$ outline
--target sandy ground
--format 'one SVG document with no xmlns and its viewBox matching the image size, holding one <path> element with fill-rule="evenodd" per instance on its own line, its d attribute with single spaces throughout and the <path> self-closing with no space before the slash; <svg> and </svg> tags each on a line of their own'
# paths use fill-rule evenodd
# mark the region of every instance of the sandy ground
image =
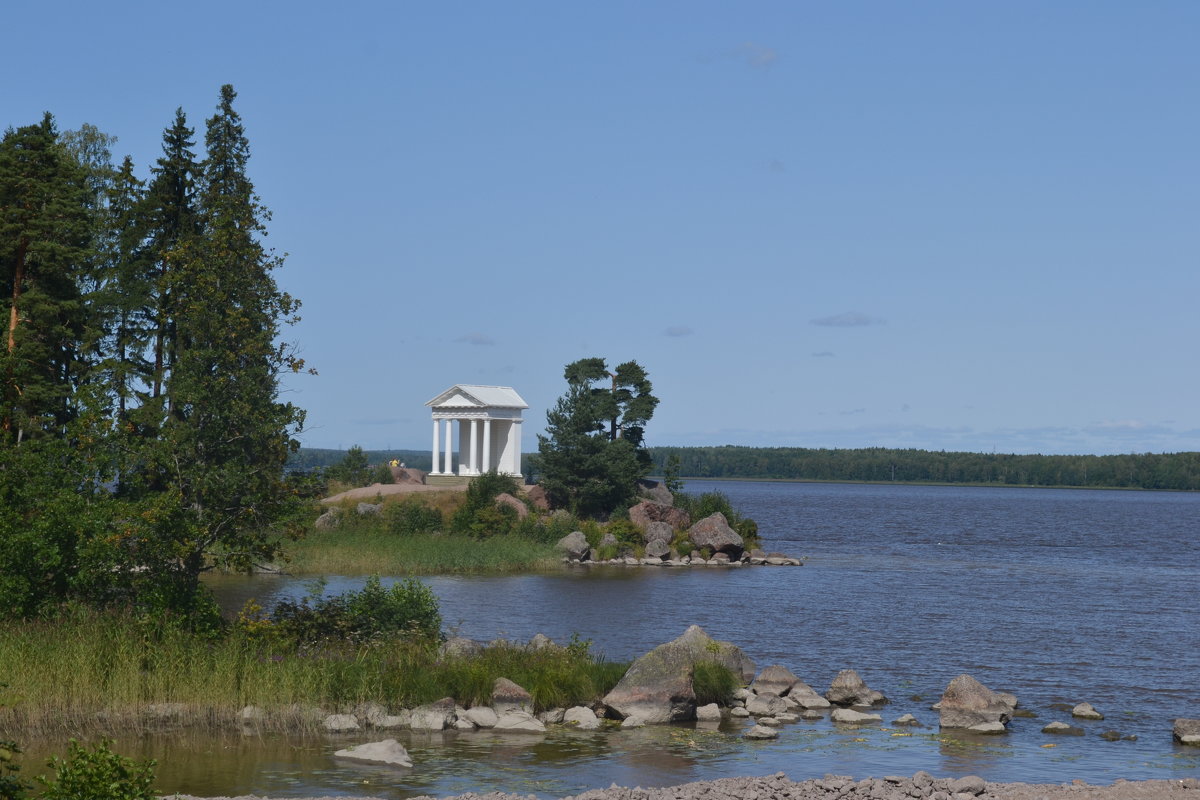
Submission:
<svg viewBox="0 0 1200 800">
<path fill-rule="evenodd" d="M 834 776 L 798 782 L 789 780 L 782 772 L 771 776 L 747 778 L 731 778 L 650 789 L 615 787 L 587 791 L 563 800 L 921 800 L 1108 800 L 1200 800 L 1200 779 L 1133 781 L 1097 786 L 1080 783 L 1058 784 L 989 783 L 975 777 L 937 779 L 922 772 L 910 777 L 869 778 L 857 781 L 850 778 Z M 452 800 L 529 800 L 536 796 L 496 793 L 469 793 L 456 796 Z M 300 800 L 382 800 L 377 798 L 300 798 Z M 212 798 L 208 800 L 266 800 L 255 795 L 236 798 Z M 179 800 L 200 800 L 179 794 Z"/>
</svg>

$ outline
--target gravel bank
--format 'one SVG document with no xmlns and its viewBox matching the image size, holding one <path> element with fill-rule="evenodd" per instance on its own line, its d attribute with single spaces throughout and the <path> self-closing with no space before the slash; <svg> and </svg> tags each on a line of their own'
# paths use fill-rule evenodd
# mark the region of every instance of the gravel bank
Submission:
<svg viewBox="0 0 1200 800">
<path fill-rule="evenodd" d="M 731 778 L 650 789 L 615 787 L 587 791 L 562 800 L 979 800 L 1155 800 L 1200 800 L 1200 779 L 1133 781 L 1097 786 L 1080 783 L 1060 784 L 990 783 L 976 777 L 938 779 L 919 771 L 914 777 L 892 776 L 859 780 L 829 775 L 821 779 L 794 782 L 781 773 L 765 777 Z M 446 800 L 538 800 L 534 795 L 496 793 L 465 793 Z M 302 798 L 302 800 L 383 800 L 378 798 Z M 254 796 L 242 796 L 237 798 L 207 798 L 203 800 L 268 800 Z M 175 795 L 172 800 L 201 800 L 187 795 Z M 412 800 L 432 800 L 429 796 Z"/>
</svg>

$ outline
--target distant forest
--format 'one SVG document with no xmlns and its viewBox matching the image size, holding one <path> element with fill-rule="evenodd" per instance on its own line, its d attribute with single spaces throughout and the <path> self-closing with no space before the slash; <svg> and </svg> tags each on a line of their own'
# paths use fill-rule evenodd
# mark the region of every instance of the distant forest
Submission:
<svg viewBox="0 0 1200 800">
<path fill-rule="evenodd" d="M 1200 491 L 1200 453 L 1093 455 L 1033 455 L 993 454 L 877 448 L 851 449 L 825 449 L 718 446 L 714 447 L 650 447 L 655 474 L 664 474 L 670 456 L 679 457 L 678 475 L 695 478 L 938 483 L 1059 487 L 1123 488 Z M 292 469 L 307 470 L 336 464 L 346 455 L 344 450 L 301 448 L 288 463 Z M 429 470 L 431 454 L 428 450 L 367 450 L 371 465 L 396 459 L 418 469 Z M 523 454 L 525 475 L 537 474 L 537 453 Z"/>
</svg>

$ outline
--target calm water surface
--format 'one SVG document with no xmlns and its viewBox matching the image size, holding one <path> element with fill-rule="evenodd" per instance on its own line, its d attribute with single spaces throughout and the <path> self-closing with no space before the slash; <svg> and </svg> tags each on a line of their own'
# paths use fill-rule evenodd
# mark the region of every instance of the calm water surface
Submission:
<svg viewBox="0 0 1200 800">
<path fill-rule="evenodd" d="M 578 633 L 611 659 L 630 660 L 695 624 L 742 647 L 760 666 L 783 663 L 821 692 L 842 668 L 852 668 L 891 699 L 882 726 L 845 730 L 823 721 L 786 726 L 772 743 L 747 743 L 734 725 L 715 730 L 684 726 L 595 734 L 559 730 L 543 738 L 451 734 L 405 738 L 417 766 L 403 772 L 355 767 L 334 761 L 332 750 L 380 736 L 335 739 L 185 738 L 124 743 L 163 762 L 161 789 L 200 793 L 375 794 L 388 797 L 494 789 L 551 795 L 611 784 L 658 785 L 723 776 L 784 771 L 797 780 L 832 773 L 860 776 L 928 771 L 938 775 L 979 774 L 990 780 L 1061 782 L 1080 777 L 1090 782 L 1200 774 L 1200 752 L 1171 743 L 1171 719 L 1200 716 L 1200 625 L 1195 612 L 1200 581 L 1200 494 L 692 481 L 687 491 L 720 490 L 758 523 L 767 548 L 806 558 L 804 568 L 575 568 L 539 575 L 429 578 L 449 627 L 470 638 L 525 640 L 540 632 L 561 640 Z M 990 687 L 1015 693 L 1038 718 L 1014 720 L 1011 734 L 996 738 L 941 737 L 930 705 L 960 672 L 969 672 Z M 248 595 L 265 602 L 306 594 L 305 581 L 287 578 L 222 579 L 218 588 L 226 605 L 237 608 Z M 1048 721 L 1070 717 L 1050 704 L 1090 701 L 1108 718 L 1084 724 L 1085 737 L 1049 737 L 1039 732 Z M 908 712 L 930 726 L 911 733 L 887 723 Z M 361 585 L 362 577 L 333 577 L 326 590 L 335 593 Z M 1138 741 L 1106 742 L 1097 734 L 1112 728 Z"/>
</svg>

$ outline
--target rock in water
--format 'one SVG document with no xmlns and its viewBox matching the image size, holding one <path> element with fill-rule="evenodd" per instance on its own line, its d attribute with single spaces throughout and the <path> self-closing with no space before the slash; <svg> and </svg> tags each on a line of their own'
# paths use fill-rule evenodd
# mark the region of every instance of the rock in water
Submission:
<svg viewBox="0 0 1200 800">
<path fill-rule="evenodd" d="M 379 763 L 405 767 L 413 767 L 413 762 L 406 749 L 394 739 L 388 739 L 383 741 L 363 744 L 336 751 L 334 756 L 367 763 Z"/>
<path fill-rule="evenodd" d="M 1007 724 L 1011 718 L 1011 707 L 996 693 L 989 689 L 967 674 L 962 674 L 952 680 L 945 691 L 939 704 L 940 726 L 944 728 L 970 728 L 981 724 L 997 722 Z"/>
<path fill-rule="evenodd" d="M 594 730 L 599 728 L 601 724 L 599 719 L 591 709 L 583 706 L 577 706 L 566 710 L 563 719 L 564 724 L 573 725 L 582 730 Z"/>
<path fill-rule="evenodd" d="M 719 511 L 693 524 L 688 531 L 688 538 L 697 548 L 708 548 L 711 552 L 725 555 L 732 559 L 740 558 L 744 547 L 744 542 L 741 536 L 730 527 L 724 515 Z"/>
<path fill-rule="evenodd" d="M 1181 744 L 1193 746 L 1200 746 L 1200 719 L 1180 718 L 1174 721 L 1172 732 L 1173 732 L 1173 738 Z"/>
<path fill-rule="evenodd" d="M 831 720 L 836 723 L 847 724 L 863 724 L 882 721 L 882 716 L 878 714 L 872 714 L 860 712 L 846 708 L 838 708 L 833 711 L 831 715 Z"/>
<path fill-rule="evenodd" d="M 713 640 L 698 626 L 693 625 L 680 637 L 656 648 L 635 661 L 617 685 L 604 699 L 604 703 L 624 717 L 637 716 L 651 724 L 690 720 L 695 718 L 696 698 L 692 683 L 692 670 L 697 663 L 711 661 L 724 665 L 743 681 L 752 679 L 756 670 L 753 663 L 736 645 Z"/>
<path fill-rule="evenodd" d="M 787 668 L 781 665 L 772 665 L 764 668 L 751 685 L 751 690 L 757 693 L 770 693 L 780 697 L 785 696 L 801 680 Z"/>
<path fill-rule="evenodd" d="M 1103 720 L 1104 716 L 1093 707 L 1092 704 L 1084 702 L 1074 706 L 1071 713 L 1073 717 L 1081 719 L 1094 720 Z"/>
<path fill-rule="evenodd" d="M 886 703 L 887 699 L 879 692 L 870 689 L 855 670 L 850 669 L 841 671 L 835 678 L 825 696 L 832 703 L 838 705 L 878 705 Z"/>
</svg>

